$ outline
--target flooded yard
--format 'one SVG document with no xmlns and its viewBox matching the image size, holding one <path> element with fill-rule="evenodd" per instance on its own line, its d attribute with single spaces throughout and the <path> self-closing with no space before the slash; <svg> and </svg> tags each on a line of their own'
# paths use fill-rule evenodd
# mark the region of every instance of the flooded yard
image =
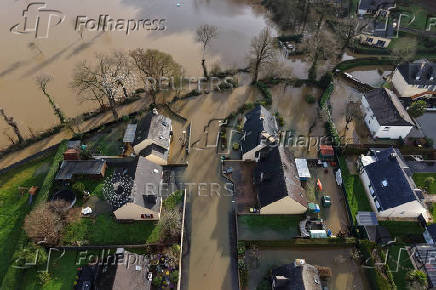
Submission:
<svg viewBox="0 0 436 290">
<path fill-rule="evenodd" d="M 422 116 L 417 118 L 418 123 L 419 125 L 422 129 L 425 135 L 434 140 L 436 140 L 436 132 L 435 128 L 436 118 L 436 112 L 434 111 L 428 111 Z M 436 148 L 436 142 L 435 141 L 432 148 Z"/>
<path fill-rule="evenodd" d="M 326 228 L 330 229 L 335 236 L 340 232 L 348 232 L 348 224 L 349 226 L 348 216 L 346 210 L 345 198 L 340 188 L 336 185 L 335 174 L 334 169 L 330 167 L 328 168 L 310 168 L 312 178 L 315 183 L 318 178 L 321 182 L 323 187 L 322 192 L 317 192 L 316 197 L 316 201 L 320 206 L 321 212 L 321 216 L 325 221 Z M 331 207 L 327 208 L 323 207 L 322 204 L 321 199 L 323 195 L 327 195 L 331 197 Z"/>
<path fill-rule="evenodd" d="M 364 275 L 363 270 L 352 258 L 352 248 L 313 248 L 296 247 L 294 248 L 261 248 L 259 252 L 259 262 L 256 267 L 255 263 L 249 263 L 248 289 L 255 290 L 257 286 L 262 280 L 271 268 L 274 267 L 294 262 L 298 258 L 305 259 L 306 263 L 322 266 L 330 267 L 332 271 L 332 276 L 328 284 L 329 289 L 342 290 L 347 290 L 351 289 L 360 290 L 370 290 L 369 286 Z"/>
<path fill-rule="evenodd" d="M 357 67 L 347 72 L 349 73 L 359 80 L 364 83 L 366 83 L 374 87 L 380 87 L 384 84 L 385 80 L 382 78 L 391 74 L 393 68 L 390 66 L 368 66 L 364 67 Z"/>
</svg>

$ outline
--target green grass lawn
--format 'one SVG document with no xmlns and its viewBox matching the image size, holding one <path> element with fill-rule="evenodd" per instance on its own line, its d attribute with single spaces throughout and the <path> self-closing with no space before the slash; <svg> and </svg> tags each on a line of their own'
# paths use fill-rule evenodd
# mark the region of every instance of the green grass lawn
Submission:
<svg viewBox="0 0 436 290">
<path fill-rule="evenodd" d="M 305 216 L 299 215 L 242 215 L 238 217 L 239 239 L 244 240 L 288 240 L 299 235 L 299 221 L 303 220 Z"/>
<path fill-rule="evenodd" d="M 71 224 L 66 227 L 63 239 L 63 244 L 72 244 L 78 241 L 87 241 L 88 244 L 93 245 L 135 244 L 142 244 L 156 242 L 159 240 L 159 229 L 156 222 L 152 221 L 146 221 L 127 223 L 119 223 L 109 214 L 98 215 L 95 220 L 86 218 L 83 218 Z"/>
<path fill-rule="evenodd" d="M 343 183 L 346 191 L 347 199 L 354 222 L 358 211 L 372 211 L 367 195 L 362 184 L 358 175 L 353 175 L 349 172 L 344 156 L 339 157 L 339 162 L 342 174 Z"/>
<path fill-rule="evenodd" d="M 424 238 L 423 238 L 422 234 L 424 230 L 417 222 L 399 221 L 379 221 L 379 225 L 386 227 L 392 236 L 393 238 L 397 237 L 399 241 L 406 242 L 425 242 Z"/>
<path fill-rule="evenodd" d="M 396 285 L 398 290 L 405 290 L 409 289 L 408 281 L 406 280 L 407 274 L 409 271 L 414 269 L 409 257 L 408 253 L 406 252 L 404 248 L 407 244 L 400 243 L 396 243 L 396 244 L 389 246 L 388 264 L 389 268 L 392 273 L 394 281 Z M 400 253 L 400 249 L 402 249 L 401 254 Z M 400 256 L 398 261 L 399 254 Z"/>
<path fill-rule="evenodd" d="M 428 177 L 433 177 L 435 180 L 435 182 L 434 182 L 431 184 L 429 193 L 432 194 L 436 194 L 436 178 L 436 173 L 416 173 L 413 175 L 413 179 L 418 187 L 421 188 L 425 188 L 425 179 Z"/>
<path fill-rule="evenodd" d="M 84 141 L 87 145 L 94 148 L 98 148 L 101 152 L 102 155 L 114 155 L 114 156 L 122 154 L 122 149 L 123 143 L 122 141 L 127 124 L 128 123 L 122 122 L 110 128 L 108 128 L 96 134 L 91 138 Z"/>
<path fill-rule="evenodd" d="M 0 176 L 0 254 L 1 258 L 0 267 L 0 277 L 4 277 L 16 248 L 22 234 L 21 227 L 24 221 L 24 217 L 30 209 L 28 202 L 28 195 L 26 191 L 22 196 L 18 187 L 29 187 L 35 185 L 41 187 L 47 172 L 51 164 L 51 160 L 53 156 L 49 156 L 24 165 L 12 170 L 7 173 Z"/>
<path fill-rule="evenodd" d="M 403 5 L 399 5 L 398 7 L 401 11 L 401 12 L 411 16 L 410 18 L 406 17 L 403 17 L 402 21 L 405 21 L 401 25 L 405 26 L 407 24 L 411 21 L 413 17 L 415 17 L 414 21 L 407 27 L 421 30 L 425 30 L 427 25 L 428 13 L 428 11 L 422 7 L 418 5 L 412 5 L 414 4 L 407 6 Z"/>
<path fill-rule="evenodd" d="M 24 272 L 21 285 L 22 285 L 21 289 L 26 290 L 34 290 L 38 289 L 51 290 L 68 290 L 73 289 L 74 282 L 80 266 L 85 264 L 89 261 L 79 259 L 82 255 L 77 251 L 67 250 L 63 255 L 62 252 L 53 252 L 51 261 L 49 265 L 49 271 L 51 278 L 46 284 L 42 285 L 39 282 L 37 270 L 43 270 L 41 269 L 30 269 Z M 90 253 L 97 255 L 102 252 L 95 251 L 87 251 Z"/>
</svg>

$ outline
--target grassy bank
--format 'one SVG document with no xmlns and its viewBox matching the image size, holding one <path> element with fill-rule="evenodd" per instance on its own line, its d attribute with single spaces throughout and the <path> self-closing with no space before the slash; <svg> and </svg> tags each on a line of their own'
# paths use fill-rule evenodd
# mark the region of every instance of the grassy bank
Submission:
<svg viewBox="0 0 436 290">
<path fill-rule="evenodd" d="M 74 244 L 78 241 L 85 244 L 96 245 L 138 244 L 144 244 L 148 242 L 152 243 L 159 241 L 159 232 L 156 226 L 157 222 L 150 221 L 146 222 L 118 223 L 110 214 L 104 214 L 97 216 L 95 220 L 94 219 L 81 219 L 67 226 L 65 232 L 63 239 L 63 244 Z"/>
<path fill-rule="evenodd" d="M 8 172 L 0 177 L 0 209 L 1 213 L 0 218 L 0 254 L 2 258 L 0 264 L 0 277 L 4 277 L 20 239 L 22 233 L 21 228 L 25 216 L 29 211 L 31 207 L 28 203 L 28 194 L 26 189 L 34 185 L 41 187 L 43 183 L 51 162 L 53 155 L 51 155 L 24 165 Z M 24 190 L 19 190 L 21 186 Z"/>
<path fill-rule="evenodd" d="M 430 186 L 429 192 L 427 193 L 432 194 L 436 194 L 436 177 L 436 173 L 416 173 L 413 175 L 413 179 L 418 187 L 426 189 L 425 181 L 427 177 L 433 177 L 435 180 Z"/>
<path fill-rule="evenodd" d="M 372 211 L 370 204 L 363 186 L 358 175 L 352 175 L 349 171 L 344 156 L 339 156 L 339 164 L 341 169 L 343 182 L 345 189 L 348 203 L 353 217 L 354 222 L 358 211 Z"/>
</svg>

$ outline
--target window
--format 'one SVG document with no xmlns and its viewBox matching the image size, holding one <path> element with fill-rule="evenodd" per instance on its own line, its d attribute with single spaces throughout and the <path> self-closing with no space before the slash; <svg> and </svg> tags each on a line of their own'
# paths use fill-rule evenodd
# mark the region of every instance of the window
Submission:
<svg viewBox="0 0 436 290">
<path fill-rule="evenodd" d="M 367 42 L 372 43 L 373 42 L 373 38 L 367 38 L 366 40 Z"/>
</svg>

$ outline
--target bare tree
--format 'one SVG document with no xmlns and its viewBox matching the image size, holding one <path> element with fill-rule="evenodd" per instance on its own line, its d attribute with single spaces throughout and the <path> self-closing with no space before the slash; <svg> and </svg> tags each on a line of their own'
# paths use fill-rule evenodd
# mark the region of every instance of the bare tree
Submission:
<svg viewBox="0 0 436 290">
<path fill-rule="evenodd" d="M 198 28 L 196 32 L 197 37 L 197 41 L 201 42 L 202 44 L 202 62 L 201 62 L 203 69 L 204 76 L 205 78 L 209 78 L 207 68 L 205 63 L 206 61 L 205 60 L 206 50 L 212 40 L 216 38 L 218 35 L 218 29 L 217 27 L 212 25 L 205 24 L 198 27 Z"/>
<path fill-rule="evenodd" d="M 336 30 L 336 32 L 340 40 L 342 45 L 340 49 L 340 54 L 342 54 L 349 45 L 352 40 L 353 40 L 355 36 L 359 35 L 362 31 L 367 25 L 360 25 L 359 20 L 356 18 L 346 17 L 348 18 L 342 18 L 337 21 L 335 26 Z"/>
<path fill-rule="evenodd" d="M 10 117 L 5 113 L 3 108 L 0 108 L 0 115 L 4 120 L 13 130 L 18 139 L 19 143 L 20 143 L 24 142 L 24 138 L 23 138 L 18 126 L 16 122 L 13 117 Z"/>
<path fill-rule="evenodd" d="M 335 54 L 337 50 L 337 46 L 336 42 L 329 37 L 329 36 L 324 33 L 320 32 L 320 33 L 315 34 L 310 37 L 305 38 L 302 44 L 304 50 L 308 59 L 312 62 L 312 66 L 310 70 L 315 72 L 317 64 L 320 59 L 325 60 L 329 59 Z M 316 73 L 314 73 L 312 78 L 309 74 L 309 78 L 316 79 Z"/>
<path fill-rule="evenodd" d="M 111 55 L 97 54 L 95 65 L 90 65 L 85 61 L 78 64 L 75 70 L 72 83 L 72 87 L 77 90 L 79 95 L 86 100 L 93 100 L 98 102 L 101 108 L 103 107 L 106 100 L 115 120 L 119 117 L 116 108 L 117 101 L 122 98 L 126 98 L 128 83 L 134 82 L 129 66 L 128 58 L 123 54 L 119 52 L 116 52 Z"/>
<path fill-rule="evenodd" d="M 26 217 L 24 225 L 24 229 L 29 238 L 30 238 L 36 242 L 40 243 L 42 242 L 47 245 L 57 245 L 61 237 L 62 231 L 66 223 L 67 209 L 67 203 L 63 201 L 53 201 L 53 202 L 41 204 L 29 213 Z"/>
<path fill-rule="evenodd" d="M 53 99 L 50 95 L 47 90 L 47 86 L 50 81 L 51 81 L 51 77 L 47 75 L 41 75 L 36 78 L 36 82 L 39 87 L 47 98 L 49 102 L 49 103 L 53 110 L 55 115 L 56 115 L 59 120 L 61 124 L 65 124 L 66 120 L 65 116 L 61 109 L 57 106 Z"/>
<path fill-rule="evenodd" d="M 182 67 L 175 61 L 171 55 L 154 49 L 150 49 L 144 50 L 139 48 L 130 52 L 130 55 L 142 81 L 144 84 L 145 88 L 149 88 L 149 92 L 151 93 L 154 103 L 156 103 L 156 95 L 159 91 L 159 84 L 164 78 L 168 80 L 172 78 L 174 81 L 182 76 Z"/>
<path fill-rule="evenodd" d="M 258 81 L 259 71 L 267 64 L 273 61 L 275 54 L 273 43 L 273 38 L 271 34 L 270 29 L 267 27 L 261 31 L 258 36 L 253 38 L 251 44 L 251 65 L 253 69 L 253 83 L 256 83 Z"/>
</svg>

